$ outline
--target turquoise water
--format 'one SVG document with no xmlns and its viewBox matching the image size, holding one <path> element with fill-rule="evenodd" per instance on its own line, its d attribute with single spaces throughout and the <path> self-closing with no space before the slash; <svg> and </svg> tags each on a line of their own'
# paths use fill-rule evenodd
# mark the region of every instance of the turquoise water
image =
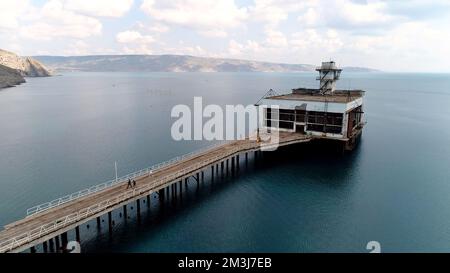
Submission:
<svg viewBox="0 0 450 273">
<path fill-rule="evenodd" d="M 114 231 L 111 237 L 104 226 L 98 231 L 93 222 L 81 227 L 82 250 L 86 252 L 230 252 L 312 252 L 337 251 L 364 252 L 368 241 L 379 240 L 383 251 L 450 251 L 450 85 L 450 74 L 420 74 L 344 73 L 340 88 L 366 89 L 365 108 L 367 124 L 360 145 L 353 153 L 345 155 L 314 149 L 319 147 L 301 146 L 264 155 L 256 161 L 251 157 L 247 167 L 242 159 L 240 173 L 235 177 L 209 181 L 197 192 L 193 183 L 183 200 L 160 208 L 154 195 L 150 211 L 144 204 L 140 221 L 130 212 L 130 219 L 124 221 L 117 210 L 114 214 Z M 49 78 L 29 78 L 27 84 L 0 91 L 0 226 L 22 218 L 27 208 L 114 178 L 114 161 L 118 163 L 119 176 L 194 150 L 209 144 L 203 141 L 177 142 L 170 138 L 170 109 L 180 103 L 192 105 L 194 96 L 202 96 L 205 104 L 253 104 L 270 88 L 280 92 L 299 86 L 316 87 L 315 73 L 69 73 Z"/>
</svg>

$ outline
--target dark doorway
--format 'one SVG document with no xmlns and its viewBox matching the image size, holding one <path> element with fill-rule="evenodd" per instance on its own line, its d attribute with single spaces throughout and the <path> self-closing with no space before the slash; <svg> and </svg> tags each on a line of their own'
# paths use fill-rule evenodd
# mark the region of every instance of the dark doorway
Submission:
<svg viewBox="0 0 450 273">
<path fill-rule="evenodd" d="M 296 130 L 294 130 L 298 133 L 305 133 L 305 128 L 304 130 L 305 126 L 303 125 L 296 125 Z"/>
</svg>

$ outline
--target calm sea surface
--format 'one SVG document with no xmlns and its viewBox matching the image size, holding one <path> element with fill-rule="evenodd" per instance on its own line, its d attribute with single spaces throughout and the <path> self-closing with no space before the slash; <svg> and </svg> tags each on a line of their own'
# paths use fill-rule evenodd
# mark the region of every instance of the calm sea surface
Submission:
<svg viewBox="0 0 450 273">
<path fill-rule="evenodd" d="M 366 243 L 375 239 L 381 243 L 382 251 L 450 251 L 450 93 L 450 74 L 424 74 L 344 73 L 339 88 L 366 89 L 365 108 L 367 124 L 360 145 L 353 153 L 342 155 L 301 145 L 294 148 L 266 154 L 255 161 L 252 156 L 247 165 L 241 160 L 241 172 L 234 178 L 216 179 L 213 183 L 208 179 L 198 192 L 193 181 L 182 201 L 161 208 L 153 195 L 150 210 L 144 204 L 140 221 L 135 218 L 135 208 L 129 213 L 130 219 L 124 220 L 117 210 L 114 214 L 114 234 L 110 237 L 104 224 L 99 231 L 93 222 L 81 227 L 82 250 L 86 252 L 340 252 L 366 252 Z M 271 88 L 282 93 L 294 87 L 313 87 L 317 85 L 314 73 L 69 73 L 49 78 L 29 78 L 27 84 L 0 91 L 0 226 L 25 216 L 27 208 L 114 178 L 114 161 L 118 163 L 119 177 L 210 144 L 203 141 L 177 142 L 171 139 L 170 130 L 173 120 L 169 115 L 173 106 L 179 104 L 193 105 L 193 96 L 202 96 L 204 104 L 253 104 Z"/>
</svg>

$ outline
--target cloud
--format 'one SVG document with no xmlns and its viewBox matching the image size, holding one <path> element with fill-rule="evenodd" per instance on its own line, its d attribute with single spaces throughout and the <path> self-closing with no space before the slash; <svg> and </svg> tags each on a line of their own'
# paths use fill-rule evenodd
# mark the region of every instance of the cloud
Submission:
<svg viewBox="0 0 450 273">
<path fill-rule="evenodd" d="M 229 43 L 228 48 L 228 52 L 233 56 L 241 56 L 249 54 L 257 54 L 261 52 L 263 50 L 259 43 L 255 41 L 249 40 L 248 40 L 243 44 L 236 41 L 232 39 Z"/>
<path fill-rule="evenodd" d="M 0 1 L 0 32 L 18 28 L 19 26 L 19 19 L 26 16 L 30 18 L 30 13 L 33 13 L 33 8 L 29 1 Z"/>
<path fill-rule="evenodd" d="M 27 21 L 22 25 L 18 26 L 18 28 L 20 35 L 26 38 L 40 40 L 47 40 L 58 37 L 85 38 L 92 36 L 101 34 L 102 30 L 102 25 L 100 21 L 94 18 L 87 16 L 78 14 L 69 10 L 65 9 L 63 3 L 58 0 L 50 0 L 41 9 L 37 11 L 35 20 Z"/>
<path fill-rule="evenodd" d="M 153 25 L 149 27 L 148 26 L 148 30 L 152 32 L 163 33 L 167 32 L 171 29 L 168 26 L 158 23 Z"/>
<path fill-rule="evenodd" d="M 223 37 L 226 29 L 238 27 L 247 18 L 248 12 L 246 8 L 238 8 L 233 0 L 216 0 L 212 1 L 192 0 L 185 0 L 161 1 L 157 3 L 153 0 L 144 0 L 140 8 L 155 20 L 174 25 L 191 28 L 206 36 L 210 36 Z"/>
<path fill-rule="evenodd" d="M 152 47 L 151 49 L 151 44 L 155 42 L 155 40 L 152 36 L 148 35 L 142 35 L 140 32 L 132 30 L 128 30 L 118 33 L 116 36 L 116 40 L 118 43 L 125 44 L 123 51 L 127 54 L 152 54 L 153 52 Z"/>
<path fill-rule="evenodd" d="M 266 29 L 265 34 L 266 34 L 266 38 L 265 42 L 267 46 L 272 47 L 284 47 L 288 45 L 288 42 L 285 36 L 282 32 L 270 29 Z"/>
<path fill-rule="evenodd" d="M 88 15 L 106 17 L 121 17 L 127 13 L 131 8 L 133 4 L 134 0 L 64 0 L 63 4 L 66 9 Z"/>
<path fill-rule="evenodd" d="M 313 1 L 306 5 L 300 13 L 298 20 L 302 25 L 310 27 L 326 27 L 340 29 L 365 28 L 373 28 L 388 27 L 394 23 L 397 23 L 401 21 L 402 17 L 397 15 L 393 15 L 388 12 L 388 3 L 383 1 L 374 0 L 370 1 L 361 1 L 361 3 L 350 0 L 322 0 L 318 1 Z"/>
<path fill-rule="evenodd" d="M 322 32 L 320 32 L 314 29 L 306 29 L 306 30 L 299 32 L 294 33 L 290 36 L 292 37 L 289 43 L 294 49 L 308 50 L 309 51 L 316 50 L 321 52 L 324 54 L 328 54 L 332 52 L 335 52 L 343 47 L 344 43 L 341 39 L 342 36 L 335 30 L 331 29 L 328 29 Z"/>
<path fill-rule="evenodd" d="M 220 30 L 206 30 L 204 31 L 199 31 L 199 35 L 200 34 L 207 37 L 220 38 L 224 38 L 228 36 L 228 33 L 226 31 Z"/>
<path fill-rule="evenodd" d="M 304 7 L 306 2 L 304 2 L 297 0 L 254 0 L 254 5 L 249 8 L 249 18 L 254 21 L 258 22 L 262 22 L 267 24 L 273 27 L 277 25 L 281 22 L 287 19 L 290 13 L 296 12 L 300 10 Z"/>
<path fill-rule="evenodd" d="M 155 41 L 153 37 L 149 35 L 143 35 L 140 33 L 136 31 L 123 31 L 125 32 L 121 32 L 116 35 L 116 40 L 120 43 L 143 43 L 145 44 L 152 43 Z"/>
</svg>

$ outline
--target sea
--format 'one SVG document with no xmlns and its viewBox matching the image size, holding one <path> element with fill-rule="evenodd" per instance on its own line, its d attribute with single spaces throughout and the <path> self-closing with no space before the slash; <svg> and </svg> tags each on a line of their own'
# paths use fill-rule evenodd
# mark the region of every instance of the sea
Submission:
<svg viewBox="0 0 450 273">
<path fill-rule="evenodd" d="M 364 119 L 367 123 L 357 149 L 345 154 L 324 148 L 320 144 L 296 146 L 264 153 L 256 158 L 251 154 L 248 161 L 241 159 L 239 172 L 232 176 L 218 176 L 213 181 L 208 173 L 203 184 L 197 189 L 195 181 L 191 179 L 187 191 L 175 202 L 170 201 L 161 206 L 156 195 L 151 196 L 150 207 L 143 203 L 140 218 L 132 204 L 126 220 L 119 209 L 113 213 L 113 232 L 108 233 L 107 220 L 104 216 L 99 228 L 93 220 L 80 227 L 81 252 L 368 252 L 368 242 L 378 241 L 382 252 L 450 252 L 450 128 L 450 74 L 402 73 L 344 73 L 337 86 L 342 89 L 361 89 L 366 91 L 364 99 Z M 181 104 L 192 106 L 195 97 L 202 97 L 204 105 L 253 105 L 270 89 L 281 94 L 298 87 L 317 87 L 316 73 L 132 73 L 69 72 L 47 78 L 27 78 L 27 83 L 0 91 L 0 227 L 25 217 L 28 208 L 115 178 L 115 163 L 119 177 L 213 144 L 206 140 L 176 141 L 171 137 L 171 128 L 175 119 L 170 116 L 173 107 Z M 71 230 L 69 240 L 76 236 Z"/>
</svg>

